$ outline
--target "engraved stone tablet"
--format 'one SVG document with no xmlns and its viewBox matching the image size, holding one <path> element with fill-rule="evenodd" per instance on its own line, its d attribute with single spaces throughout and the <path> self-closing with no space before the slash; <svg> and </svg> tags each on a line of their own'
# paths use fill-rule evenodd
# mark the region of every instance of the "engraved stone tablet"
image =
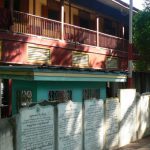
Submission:
<svg viewBox="0 0 150 150">
<path fill-rule="evenodd" d="M 139 99 L 137 103 L 137 113 L 138 123 L 137 121 L 138 129 L 138 138 L 141 139 L 145 136 L 149 135 L 150 131 L 150 112 L 149 114 L 150 110 L 150 95 L 147 95 L 147 93 L 143 94 L 142 95 Z"/>
<path fill-rule="evenodd" d="M 59 104 L 57 107 L 58 107 L 58 135 L 57 139 L 58 145 L 58 150 L 82 150 L 82 103 L 78 102 L 78 103 L 73 102 L 69 101 L 71 102 Z"/>
<path fill-rule="evenodd" d="M 136 90 L 134 89 L 121 89 L 120 92 L 120 120 L 121 118 L 120 127 L 120 145 L 118 146 L 123 146 L 128 144 L 132 142 L 135 139 L 136 135 L 136 130 L 135 132 L 136 128 L 136 97 L 135 99 L 136 94 Z"/>
<path fill-rule="evenodd" d="M 115 98 L 110 98 L 112 99 L 106 99 L 105 110 L 105 121 L 106 137 L 106 149 L 110 149 L 113 148 L 118 147 L 119 141 L 118 133 L 119 131 L 119 99 Z"/>
<path fill-rule="evenodd" d="M 44 106 L 36 105 L 36 106 L 28 108 L 24 108 L 20 110 L 19 123 L 17 131 L 19 136 L 17 141 L 18 143 L 18 150 L 54 150 L 54 113 L 53 106 Z"/>
<path fill-rule="evenodd" d="M 101 100 L 98 101 L 94 100 L 87 100 L 86 99 L 85 104 L 84 127 L 84 146 L 85 150 L 99 150 L 103 149 L 104 141 L 104 110 L 103 101 Z"/>
</svg>

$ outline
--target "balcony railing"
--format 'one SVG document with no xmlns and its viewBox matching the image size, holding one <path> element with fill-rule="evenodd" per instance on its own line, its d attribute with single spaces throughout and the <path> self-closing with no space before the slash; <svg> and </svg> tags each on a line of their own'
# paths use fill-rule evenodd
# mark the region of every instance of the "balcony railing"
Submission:
<svg viewBox="0 0 150 150">
<path fill-rule="evenodd" d="M 13 32 L 16 32 L 28 34 L 32 34 L 42 36 L 54 38 L 56 38 L 60 39 L 61 37 L 60 32 L 61 34 L 61 22 L 56 21 L 52 20 L 37 16 L 25 13 L 15 11 L 13 15 L 14 15 L 14 19 Z"/>
<path fill-rule="evenodd" d="M 67 25 L 65 22 L 64 27 L 65 32 L 64 30 L 65 37 L 64 38 L 65 40 L 74 42 L 84 44 L 96 46 L 97 42 L 96 44 L 97 37 L 97 33 L 98 32 L 87 29 L 72 25 L 68 24 Z"/>
<path fill-rule="evenodd" d="M 64 24 L 64 32 L 63 39 L 67 41 L 68 42 L 84 44 L 89 45 L 102 47 L 112 49 L 124 51 L 127 51 L 128 45 L 128 41 L 124 39 L 99 32 L 97 35 L 97 31 L 95 31 L 65 23 Z M 13 29 L 12 27 L 13 32 L 36 35 L 48 37 L 50 38 L 61 39 L 62 35 L 61 37 L 62 32 L 61 31 L 62 29 L 61 22 L 45 18 L 29 14 L 21 12 L 16 11 L 15 10 L 13 15 L 14 17 Z"/>
</svg>

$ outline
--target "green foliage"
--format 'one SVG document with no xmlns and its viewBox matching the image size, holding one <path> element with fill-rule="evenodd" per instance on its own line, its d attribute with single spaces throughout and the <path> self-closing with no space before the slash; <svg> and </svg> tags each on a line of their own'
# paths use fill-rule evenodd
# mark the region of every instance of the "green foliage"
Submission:
<svg viewBox="0 0 150 150">
<path fill-rule="evenodd" d="M 136 65 L 137 69 L 144 71 L 145 70 L 149 70 L 150 68 L 150 9 L 149 5 L 147 5 L 144 10 L 139 12 L 134 16 L 133 25 L 133 37 L 134 43 L 136 47 L 139 51 L 140 57 L 141 58 L 140 61 L 138 61 Z"/>
</svg>

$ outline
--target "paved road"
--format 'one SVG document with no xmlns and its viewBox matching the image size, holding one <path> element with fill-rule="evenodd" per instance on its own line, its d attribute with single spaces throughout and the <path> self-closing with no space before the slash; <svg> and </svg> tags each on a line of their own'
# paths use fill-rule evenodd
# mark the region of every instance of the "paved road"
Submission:
<svg viewBox="0 0 150 150">
<path fill-rule="evenodd" d="M 141 140 L 139 140 L 135 142 L 130 144 L 118 149 L 119 150 L 150 150 L 150 136 L 148 137 L 147 137 Z"/>
</svg>

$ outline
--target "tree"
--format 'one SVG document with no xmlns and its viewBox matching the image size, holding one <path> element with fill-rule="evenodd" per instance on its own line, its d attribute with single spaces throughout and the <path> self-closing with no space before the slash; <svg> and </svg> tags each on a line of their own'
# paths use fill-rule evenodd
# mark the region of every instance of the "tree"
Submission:
<svg viewBox="0 0 150 150">
<path fill-rule="evenodd" d="M 145 8 L 150 9 L 150 0 L 145 0 Z"/>
<path fill-rule="evenodd" d="M 134 17 L 133 26 L 133 37 L 134 43 L 139 52 L 140 56 L 140 60 L 138 60 L 136 64 L 136 68 L 139 70 L 144 71 L 150 70 L 150 0 L 145 0 L 145 9 L 143 11 L 139 11 Z"/>
</svg>

